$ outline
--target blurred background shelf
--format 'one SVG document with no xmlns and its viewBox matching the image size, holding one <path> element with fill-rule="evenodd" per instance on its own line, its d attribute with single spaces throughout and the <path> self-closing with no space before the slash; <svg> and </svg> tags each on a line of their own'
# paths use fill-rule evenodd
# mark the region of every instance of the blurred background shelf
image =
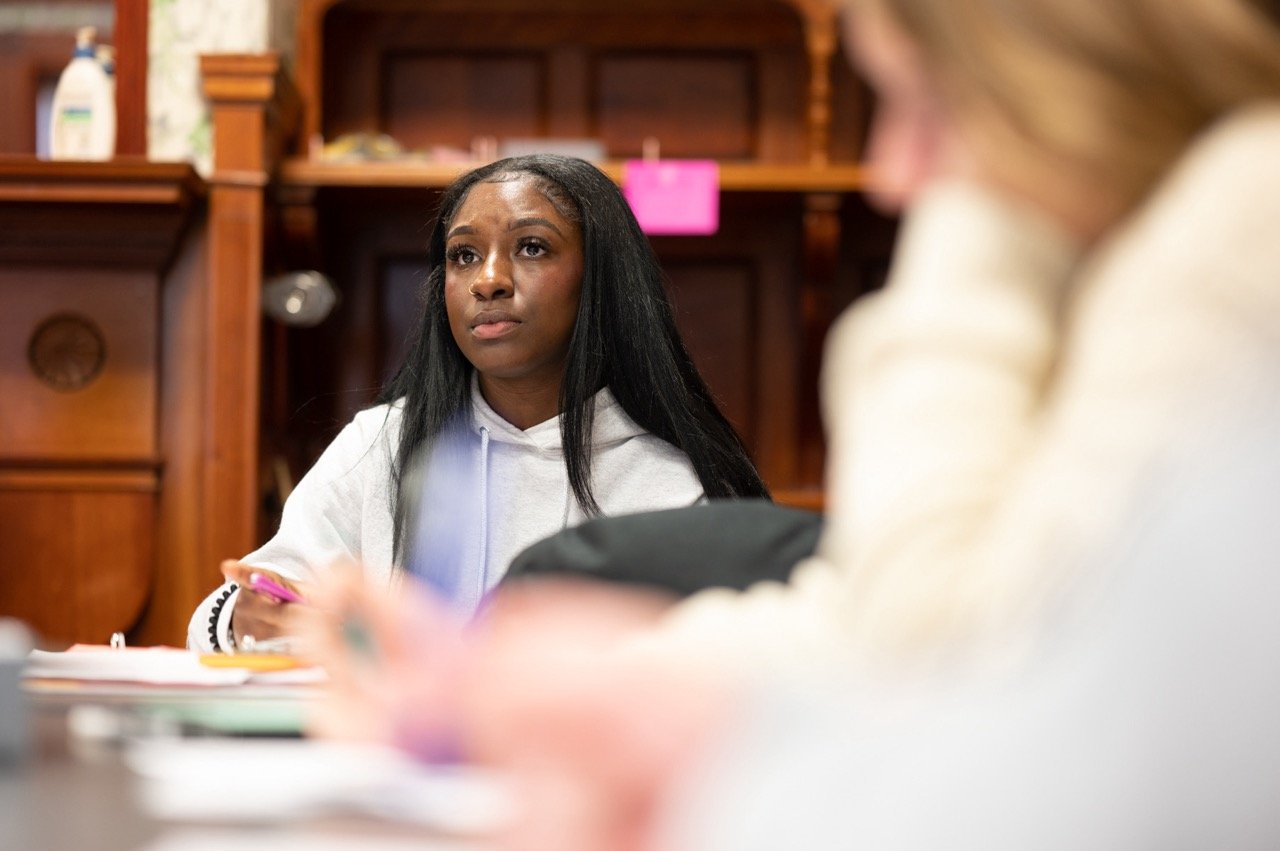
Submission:
<svg viewBox="0 0 1280 851">
<path fill-rule="evenodd" d="M 277 178 L 281 185 L 297 187 L 394 188 L 443 188 L 463 173 L 481 164 L 477 162 L 454 163 L 398 161 L 332 162 L 292 158 L 281 163 Z M 816 167 L 805 164 L 742 162 L 727 161 L 719 163 L 721 188 L 727 192 L 854 193 L 865 188 L 865 172 L 857 165 L 831 165 Z M 623 161 L 603 161 L 597 165 L 616 182 L 621 182 L 624 166 Z"/>
</svg>

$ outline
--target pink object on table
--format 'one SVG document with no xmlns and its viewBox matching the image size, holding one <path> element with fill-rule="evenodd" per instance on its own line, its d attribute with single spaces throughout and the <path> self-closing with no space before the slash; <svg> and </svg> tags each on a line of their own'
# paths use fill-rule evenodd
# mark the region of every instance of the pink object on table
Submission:
<svg viewBox="0 0 1280 851">
<path fill-rule="evenodd" d="M 630 160 L 623 165 L 623 192 L 644 232 L 655 235 L 710 235 L 718 231 L 719 215 L 719 166 L 714 160 Z"/>
</svg>

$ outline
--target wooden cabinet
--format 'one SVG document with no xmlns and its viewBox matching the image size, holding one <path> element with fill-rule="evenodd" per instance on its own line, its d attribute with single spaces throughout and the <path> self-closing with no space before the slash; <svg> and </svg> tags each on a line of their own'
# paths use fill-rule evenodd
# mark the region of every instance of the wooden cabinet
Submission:
<svg viewBox="0 0 1280 851">
<path fill-rule="evenodd" d="M 221 581 L 219 561 L 245 553 L 258 542 L 262 312 L 260 302 L 267 166 L 278 159 L 278 128 L 292 125 L 293 102 L 275 56 L 238 56 L 204 61 L 205 90 L 215 111 L 219 167 L 209 180 L 201 180 L 189 166 L 123 159 L 102 163 L 42 162 L 29 157 L 0 158 L 0 614 L 24 618 L 47 640 L 104 643 L 114 631 L 126 631 L 131 642 L 181 644 L 195 604 Z"/>
<path fill-rule="evenodd" d="M 201 218 L 203 185 L 188 166 L 141 163 L 47 163 L 28 158 L 0 159 L 0 614 L 22 617 L 49 640 L 105 642 L 114 630 L 142 634 L 151 628 L 170 637 L 195 584 L 196 555 L 182 531 L 199 529 L 192 490 L 202 415 L 196 365 L 200 341 L 197 299 L 203 279 L 198 229 L 188 226 Z"/>
</svg>

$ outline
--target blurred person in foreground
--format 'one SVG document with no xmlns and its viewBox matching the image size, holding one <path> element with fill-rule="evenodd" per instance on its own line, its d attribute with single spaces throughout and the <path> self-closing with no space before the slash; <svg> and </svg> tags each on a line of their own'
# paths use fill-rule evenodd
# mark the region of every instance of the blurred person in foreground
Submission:
<svg viewBox="0 0 1280 851">
<path fill-rule="evenodd" d="M 1273 532 L 1258 506 L 1280 480 L 1267 438 L 1280 418 L 1280 32 L 1252 0 L 1022 0 L 848 0 L 847 45 L 879 99 L 868 155 L 879 203 L 905 211 L 904 227 L 886 290 L 856 304 L 832 331 L 822 378 L 830 445 L 826 529 L 816 554 L 787 583 L 696 595 L 680 604 L 603 588 L 533 584 L 498 595 L 479 624 L 460 632 L 422 595 L 391 604 L 353 583 L 333 590 L 332 604 L 377 620 L 385 689 L 356 692 L 330 630 L 337 693 L 324 726 L 337 734 L 384 734 L 434 753 L 442 744 L 516 772 L 529 797 L 515 843 L 529 848 L 711 848 L 891 846 L 1157 845 L 1177 841 L 1275 845 L 1280 832 L 1264 801 L 1280 754 L 1266 719 L 1280 710 L 1280 683 L 1264 649 L 1275 646 Z"/>
</svg>

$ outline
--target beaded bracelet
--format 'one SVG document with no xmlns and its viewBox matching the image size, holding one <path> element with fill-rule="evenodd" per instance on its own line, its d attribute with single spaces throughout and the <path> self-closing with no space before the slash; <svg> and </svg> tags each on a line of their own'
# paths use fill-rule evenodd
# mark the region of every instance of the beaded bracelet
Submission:
<svg viewBox="0 0 1280 851">
<path fill-rule="evenodd" d="M 222 612 L 228 600 L 238 588 L 235 583 L 231 583 L 215 602 L 209 620 L 209 636 L 212 649 L 216 652 L 224 651 L 217 638 L 217 625 Z M 227 634 L 234 647 L 234 640 L 229 626 Z"/>
</svg>

